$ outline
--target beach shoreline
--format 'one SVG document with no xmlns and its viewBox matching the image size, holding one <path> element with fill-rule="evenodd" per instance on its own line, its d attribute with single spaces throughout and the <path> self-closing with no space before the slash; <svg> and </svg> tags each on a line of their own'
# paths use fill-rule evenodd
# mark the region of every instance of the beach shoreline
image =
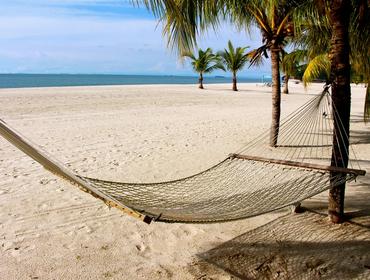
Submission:
<svg viewBox="0 0 370 280">
<path fill-rule="evenodd" d="M 103 74 L 20 74 L 0 74 L 0 88 L 25 88 L 29 87 L 33 88 L 42 87 L 84 86 L 115 85 L 152 85 L 157 84 L 166 85 L 164 84 L 174 85 L 178 84 L 185 85 L 194 84 L 198 82 L 198 76 L 196 75 L 189 76 L 169 75 L 125 75 Z M 207 75 L 204 77 L 206 84 L 218 84 L 227 83 L 233 79 L 227 76 L 211 76 Z M 238 78 L 239 82 L 251 83 L 263 81 L 264 79 L 259 77 L 242 76 Z M 270 82 L 271 79 L 264 80 Z"/>
</svg>

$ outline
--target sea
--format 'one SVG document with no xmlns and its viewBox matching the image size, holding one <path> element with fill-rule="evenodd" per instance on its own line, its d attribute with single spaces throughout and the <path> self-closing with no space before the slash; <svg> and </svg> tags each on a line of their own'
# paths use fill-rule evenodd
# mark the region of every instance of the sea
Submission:
<svg viewBox="0 0 370 280">
<path fill-rule="evenodd" d="M 0 74 L 0 88 L 14 88 L 37 87 L 50 87 L 73 86 L 87 86 L 110 85 L 134 85 L 157 84 L 195 84 L 199 81 L 197 76 L 186 76 L 164 75 L 160 76 L 152 75 L 119 75 L 97 74 Z M 224 76 L 207 76 L 203 79 L 205 84 L 227 83 L 231 83 L 231 78 Z M 242 77 L 238 78 L 238 83 L 248 83 L 267 82 L 271 81 L 271 77 L 259 78 L 251 78 Z"/>
</svg>

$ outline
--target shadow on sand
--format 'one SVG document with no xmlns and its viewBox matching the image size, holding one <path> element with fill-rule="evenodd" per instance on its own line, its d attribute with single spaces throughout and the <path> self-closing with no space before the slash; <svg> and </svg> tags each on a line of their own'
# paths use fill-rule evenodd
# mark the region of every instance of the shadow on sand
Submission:
<svg viewBox="0 0 370 280">
<path fill-rule="evenodd" d="M 320 214 L 307 211 L 302 214 L 288 214 L 260 227 L 239 236 L 208 251 L 198 255 L 198 260 L 189 269 L 200 279 L 209 279 L 209 275 L 217 275 L 216 270 L 228 273 L 232 278 L 251 279 L 370 279 L 370 229 L 347 222 L 341 225 L 333 225 Z"/>
<path fill-rule="evenodd" d="M 369 144 L 370 142 L 370 130 L 352 130 L 350 135 L 351 143 L 352 144 Z"/>
<path fill-rule="evenodd" d="M 364 123 L 364 115 L 362 114 L 351 114 L 351 123 Z"/>
</svg>

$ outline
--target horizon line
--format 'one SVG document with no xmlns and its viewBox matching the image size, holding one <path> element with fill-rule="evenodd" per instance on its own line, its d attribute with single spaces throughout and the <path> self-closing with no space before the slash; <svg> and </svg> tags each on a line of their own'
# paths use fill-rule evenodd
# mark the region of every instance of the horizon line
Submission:
<svg viewBox="0 0 370 280">
<path fill-rule="evenodd" d="M 94 75 L 127 76 L 165 76 L 172 77 L 170 76 L 181 77 L 193 77 L 198 78 L 199 76 L 195 74 L 194 75 L 186 74 L 169 74 L 135 73 L 77 73 L 79 72 L 73 73 L 64 72 L 56 73 L 40 73 L 14 72 L 10 72 L 6 73 L 6 72 L 1 73 L 0 71 L 0 75 Z M 242 75 L 238 76 L 238 78 L 254 78 L 271 76 L 270 72 L 269 74 L 264 72 L 259 75 L 254 75 L 250 76 Z M 205 76 L 212 77 L 219 77 L 232 78 L 232 76 L 231 75 L 209 74 L 204 74 Z"/>
</svg>

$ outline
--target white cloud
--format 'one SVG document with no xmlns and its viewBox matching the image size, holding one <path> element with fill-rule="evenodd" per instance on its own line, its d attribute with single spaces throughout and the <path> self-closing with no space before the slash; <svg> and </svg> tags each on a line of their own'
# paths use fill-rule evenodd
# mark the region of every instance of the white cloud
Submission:
<svg viewBox="0 0 370 280">
<path fill-rule="evenodd" d="M 17 0 L 4 3 L 0 12 L 0 72 L 23 72 L 44 73 L 48 72 L 59 73 L 63 72 L 76 73 L 166 73 L 191 74 L 191 69 L 187 63 L 180 65 L 175 54 L 166 48 L 166 40 L 162 36 L 161 27 L 157 27 L 157 20 L 139 15 L 126 17 L 124 10 L 121 16 L 108 16 L 99 13 L 98 5 L 129 5 L 127 1 L 101 0 L 66 0 L 62 1 L 52 0 Z M 217 34 L 210 32 L 200 39 L 200 47 L 206 47 L 211 46 L 215 51 L 225 47 L 228 39 L 232 40 L 234 44 L 243 46 L 248 45 L 255 47 L 259 44 L 259 39 L 253 44 L 246 34 L 238 32 L 226 24 L 221 28 Z M 75 6 L 83 4 L 95 8 L 83 14 Z M 244 75 L 249 75 L 252 71 L 246 70 Z"/>
</svg>

